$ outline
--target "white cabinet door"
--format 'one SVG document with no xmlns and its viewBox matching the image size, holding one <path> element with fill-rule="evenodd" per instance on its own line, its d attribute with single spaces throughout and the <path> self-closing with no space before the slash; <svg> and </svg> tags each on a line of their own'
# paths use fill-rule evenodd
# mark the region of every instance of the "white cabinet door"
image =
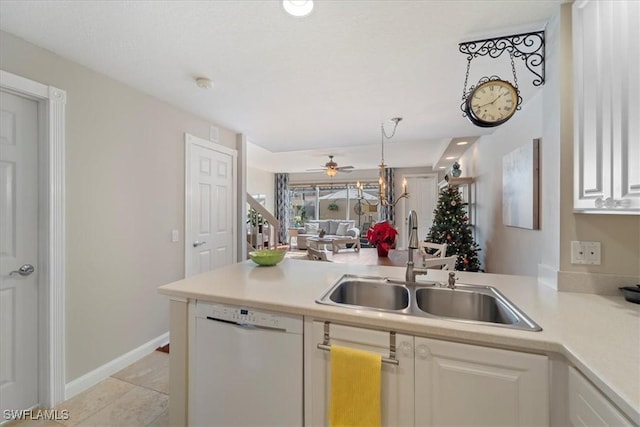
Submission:
<svg viewBox="0 0 640 427">
<path fill-rule="evenodd" d="M 640 40 L 640 1 L 590 1 L 574 2 L 573 11 L 574 98 L 574 207 L 577 211 L 640 214 L 640 81 L 640 56 L 636 53 Z"/>
<path fill-rule="evenodd" d="M 548 393 L 548 358 L 544 356 L 415 337 L 415 426 L 543 426 L 549 424 Z"/>
<path fill-rule="evenodd" d="M 397 334 L 396 339 L 398 365 L 382 364 L 381 388 L 382 426 L 414 426 L 413 388 L 414 382 L 413 337 Z M 330 373 L 331 367 L 329 351 L 318 349 L 317 344 L 323 342 L 324 322 L 312 321 L 305 321 L 305 426 L 329 426 L 327 415 L 330 398 Z M 367 329 L 330 324 L 330 344 L 354 348 L 381 354 L 384 358 L 389 356 L 389 332 L 376 331 Z"/>
<path fill-rule="evenodd" d="M 569 416 L 571 423 L 574 427 L 591 426 L 632 426 L 633 424 L 589 382 L 573 367 L 569 367 Z"/>
</svg>

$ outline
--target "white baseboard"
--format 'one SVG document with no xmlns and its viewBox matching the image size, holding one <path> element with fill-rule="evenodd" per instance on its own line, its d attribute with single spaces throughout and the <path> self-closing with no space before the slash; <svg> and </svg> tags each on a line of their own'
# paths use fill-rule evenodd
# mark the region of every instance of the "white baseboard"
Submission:
<svg viewBox="0 0 640 427">
<path fill-rule="evenodd" d="M 159 347 L 165 345 L 169 342 L 169 331 L 153 339 L 133 350 L 116 358 L 105 364 L 66 384 L 65 389 L 65 400 L 69 399 L 89 388 L 147 355 Z"/>
</svg>

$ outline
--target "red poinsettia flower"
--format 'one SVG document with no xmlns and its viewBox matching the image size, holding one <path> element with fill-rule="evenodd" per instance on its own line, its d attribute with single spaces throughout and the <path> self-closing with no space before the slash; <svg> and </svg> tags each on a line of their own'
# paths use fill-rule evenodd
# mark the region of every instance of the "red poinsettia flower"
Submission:
<svg viewBox="0 0 640 427">
<path fill-rule="evenodd" d="M 396 229 L 387 221 L 376 223 L 373 227 L 368 230 L 366 235 L 367 239 L 370 243 L 376 247 L 381 247 L 387 250 L 391 249 L 395 241 L 396 237 L 398 233 Z"/>
</svg>

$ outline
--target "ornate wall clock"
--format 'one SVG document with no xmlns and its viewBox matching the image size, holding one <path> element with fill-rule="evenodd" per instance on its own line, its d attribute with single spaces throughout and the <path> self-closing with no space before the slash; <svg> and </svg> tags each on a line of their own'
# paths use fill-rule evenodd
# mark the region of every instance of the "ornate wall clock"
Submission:
<svg viewBox="0 0 640 427">
<path fill-rule="evenodd" d="M 544 31 L 525 33 L 459 43 L 459 51 L 467 55 L 467 66 L 464 83 L 461 108 L 463 112 L 463 116 L 468 118 L 474 125 L 482 127 L 493 127 L 504 123 L 512 117 L 521 106 L 522 100 L 518 86 L 514 57 L 520 57 L 525 61 L 525 65 L 536 77 L 533 82 L 533 86 L 541 86 L 544 82 Z M 504 52 L 508 52 L 513 74 L 513 83 L 502 79 L 498 76 L 484 77 L 480 79 L 477 85 L 467 90 L 471 61 L 476 57 L 488 56 L 494 59 L 500 57 Z"/>
<path fill-rule="evenodd" d="M 476 87 L 470 90 L 465 103 L 465 112 L 469 120 L 474 124 L 481 127 L 492 127 L 500 125 L 510 119 L 514 114 L 519 104 L 519 94 L 517 89 L 510 83 L 495 77 L 488 79 L 482 79 Z"/>
</svg>

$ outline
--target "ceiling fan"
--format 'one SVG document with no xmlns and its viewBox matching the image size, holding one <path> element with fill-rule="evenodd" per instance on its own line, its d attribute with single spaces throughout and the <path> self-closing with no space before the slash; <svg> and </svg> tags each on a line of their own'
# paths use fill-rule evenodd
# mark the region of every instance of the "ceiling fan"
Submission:
<svg viewBox="0 0 640 427">
<path fill-rule="evenodd" d="M 324 168 L 312 169 L 308 169 L 308 171 L 325 171 L 328 176 L 332 177 L 336 175 L 339 171 L 348 173 L 352 172 L 353 166 L 339 166 L 333 159 L 334 155 L 329 155 L 329 160 L 324 166 Z"/>
</svg>

